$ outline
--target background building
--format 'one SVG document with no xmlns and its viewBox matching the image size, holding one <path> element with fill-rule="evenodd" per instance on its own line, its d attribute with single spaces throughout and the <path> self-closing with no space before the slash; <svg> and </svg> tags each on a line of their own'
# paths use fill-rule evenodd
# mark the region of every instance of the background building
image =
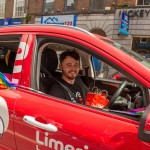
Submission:
<svg viewBox="0 0 150 150">
<path fill-rule="evenodd" d="M 80 27 L 88 31 L 102 35 L 110 38 L 129 48 L 131 48 L 135 51 L 139 52 L 144 56 L 148 58 L 150 57 L 150 51 L 149 53 L 150 45 L 150 0 L 0 0 L 0 25 L 6 25 L 23 23 L 46 24 L 62 24 L 71 25 L 75 26 Z"/>
<path fill-rule="evenodd" d="M 56 23 L 77 26 L 92 32 L 100 34 L 112 38 L 113 25 L 114 17 L 114 1 L 110 0 L 1 0 L 0 3 L 0 25 L 15 24 L 13 21 L 15 19 L 21 19 L 21 23 L 30 23 L 41 24 L 39 23 L 45 24 Z"/>
<path fill-rule="evenodd" d="M 132 2 L 127 2 L 125 3 L 120 1 L 120 4 L 122 4 L 122 5 L 116 4 L 116 8 L 115 15 L 114 23 L 113 40 L 117 41 L 121 44 L 128 47 L 137 52 L 148 59 L 150 58 L 150 0 L 136 0 L 131 3 Z M 127 35 L 123 34 L 118 34 L 118 27 L 121 23 L 120 14 L 122 14 L 122 12 L 125 12 L 127 15 L 129 20 L 128 27 L 128 33 Z"/>
</svg>

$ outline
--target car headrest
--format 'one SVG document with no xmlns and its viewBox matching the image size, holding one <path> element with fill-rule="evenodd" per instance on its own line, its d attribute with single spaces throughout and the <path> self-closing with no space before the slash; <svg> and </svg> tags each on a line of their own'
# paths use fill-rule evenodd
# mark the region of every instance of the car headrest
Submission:
<svg viewBox="0 0 150 150">
<path fill-rule="evenodd" d="M 49 73 L 53 73 L 57 68 L 58 64 L 58 58 L 55 50 L 49 48 L 45 48 L 42 54 L 41 62 L 41 66 L 43 66 Z"/>
</svg>

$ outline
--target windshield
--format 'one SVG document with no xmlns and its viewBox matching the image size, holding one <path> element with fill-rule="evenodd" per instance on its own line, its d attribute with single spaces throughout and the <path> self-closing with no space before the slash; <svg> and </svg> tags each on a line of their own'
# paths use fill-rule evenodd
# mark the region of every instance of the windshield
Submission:
<svg viewBox="0 0 150 150">
<path fill-rule="evenodd" d="M 118 43 L 117 42 L 105 39 L 100 39 L 112 45 L 125 52 L 125 53 L 129 55 L 141 63 L 146 67 L 150 69 L 150 61 L 146 59 L 139 54 L 135 52 L 132 50 L 130 50 L 126 48 Z"/>
</svg>

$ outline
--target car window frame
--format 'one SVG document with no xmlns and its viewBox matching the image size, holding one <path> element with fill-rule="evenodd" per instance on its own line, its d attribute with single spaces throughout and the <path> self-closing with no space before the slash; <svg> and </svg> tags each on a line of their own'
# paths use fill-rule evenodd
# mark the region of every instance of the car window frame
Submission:
<svg viewBox="0 0 150 150">
<path fill-rule="evenodd" d="M 42 45 L 41 40 L 40 38 L 40 43 L 39 43 L 37 38 L 42 37 L 42 39 L 46 38 L 44 42 L 44 43 L 47 42 L 47 43 L 50 42 L 54 42 L 58 43 L 65 44 L 82 49 L 82 51 L 84 51 L 90 54 L 95 57 L 96 57 L 100 59 L 104 62 L 108 63 L 108 62 L 112 64 L 112 63 L 111 61 L 106 58 L 102 57 L 104 56 L 97 55 L 97 53 L 90 48 L 80 43 L 77 43 L 72 40 L 73 41 L 68 40 L 67 38 L 63 38 L 63 39 L 59 37 L 55 36 L 51 37 L 50 35 L 46 34 L 37 34 L 35 38 L 35 39 L 37 43 L 37 45 L 35 49 L 36 49 L 35 52 L 36 50 L 35 55 L 37 57 L 33 59 L 37 60 L 38 54 L 38 50 L 37 50 L 40 44 L 41 45 Z M 142 87 L 142 89 L 144 89 L 145 92 L 144 93 L 148 93 L 145 90 L 146 88 L 142 85 L 144 84 L 140 83 L 136 78 L 136 80 L 138 84 L 138 86 Z M 41 90 L 40 92 L 37 86 L 33 89 L 35 90 L 42 94 L 43 96 L 43 94 L 49 97 L 51 97 L 51 96 L 41 92 Z M 125 114 L 126 118 L 132 118 L 134 120 L 138 120 L 139 122 L 139 119 L 134 118 L 130 116 L 126 116 Z M 31 82 L 35 81 L 34 82 L 34 84 L 37 85 L 37 78 L 36 80 L 32 80 L 31 78 Z M 115 65 L 117 64 L 115 64 L 113 63 L 113 65 L 110 65 L 115 68 L 115 69 L 119 67 Z M 106 111 L 105 109 L 101 109 L 98 111 Z M 36 66 L 36 71 L 40 69 L 37 69 L 37 64 L 35 65 L 35 62 L 34 65 Z M 119 113 L 118 114 L 118 115 L 124 116 L 123 114 Z M 122 72 L 124 72 L 126 71 L 122 69 L 124 68 L 121 68 Z M 62 99 L 57 98 L 57 99 L 62 101 Z M 111 113 L 116 114 L 113 112 L 109 112 Z M 96 110 L 96 108 L 91 108 L 94 109 Z M 146 97 L 148 97 L 147 94 L 146 95 Z M 77 104 L 75 105 L 79 105 L 81 104 Z M 84 106 L 82 107 L 86 107 L 88 106 Z M 38 72 L 34 73 L 37 74 L 37 73 Z M 147 102 L 146 103 L 147 105 Z M 108 112 L 110 111 L 107 111 Z"/>
</svg>

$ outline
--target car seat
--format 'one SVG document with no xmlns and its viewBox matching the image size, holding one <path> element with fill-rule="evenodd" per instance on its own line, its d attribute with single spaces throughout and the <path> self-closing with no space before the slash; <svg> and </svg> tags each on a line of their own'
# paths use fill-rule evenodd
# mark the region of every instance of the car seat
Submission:
<svg viewBox="0 0 150 150">
<path fill-rule="evenodd" d="M 40 91 L 44 92 L 44 93 L 48 94 L 51 87 L 56 81 L 52 76 L 54 76 L 55 72 L 56 68 L 57 70 L 58 63 L 58 59 L 57 54 L 55 50 L 49 48 L 45 48 L 42 53 L 41 62 L 41 69 L 40 84 Z"/>
</svg>

